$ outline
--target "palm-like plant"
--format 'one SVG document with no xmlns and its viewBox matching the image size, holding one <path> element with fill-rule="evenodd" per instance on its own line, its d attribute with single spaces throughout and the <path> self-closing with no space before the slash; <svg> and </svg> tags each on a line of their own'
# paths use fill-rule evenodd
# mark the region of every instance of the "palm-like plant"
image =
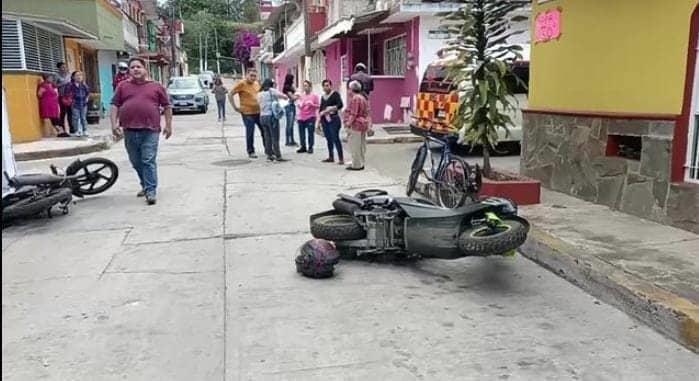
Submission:
<svg viewBox="0 0 699 381">
<path fill-rule="evenodd" d="M 509 134 L 508 127 L 514 124 L 507 111 L 515 111 L 516 104 L 511 83 L 513 79 L 521 83 L 512 70 L 512 63 L 521 57 L 521 46 L 508 44 L 508 38 L 525 31 L 513 31 L 510 27 L 512 21 L 518 21 L 517 17 L 510 16 L 512 12 L 523 5 L 524 1 L 490 0 L 467 0 L 460 10 L 443 15 L 444 26 L 453 38 L 449 40 L 445 51 L 457 56 L 449 66 L 449 77 L 458 87 L 461 93 L 459 107 L 454 121 L 457 126 L 463 126 L 460 131 L 460 142 L 465 142 L 472 146 L 481 145 L 483 150 L 483 172 L 488 177 L 491 171 L 490 157 L 498 141 L 498 129 L 504 129 Z"/>
</svg>

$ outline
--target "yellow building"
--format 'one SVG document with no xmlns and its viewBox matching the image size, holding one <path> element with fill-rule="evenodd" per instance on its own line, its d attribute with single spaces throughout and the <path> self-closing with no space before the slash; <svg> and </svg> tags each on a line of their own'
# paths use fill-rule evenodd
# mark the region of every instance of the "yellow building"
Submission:
<svg viewBox="0 0 699 381">
<path fill-rule="evenodd" d="M 544 186 L 636 215 L 699 232 L 699 123 L 697 103 L 699 84 L 696 59 L 699 30 L 699 0 L 533 0 L 529 109 L 525 111 L 521 169 L 524 174 L 541 180 Z"/>
</svg>

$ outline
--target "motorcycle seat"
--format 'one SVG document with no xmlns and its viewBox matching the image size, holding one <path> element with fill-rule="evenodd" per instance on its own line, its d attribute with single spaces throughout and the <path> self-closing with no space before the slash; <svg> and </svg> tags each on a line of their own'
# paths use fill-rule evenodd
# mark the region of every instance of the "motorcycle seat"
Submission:
<svg viewBox="0 0 699 381">
<path fill-rule="evenodd" d="M 51 174 L 24 174 L 13 177 L 9 182 L 16 187 L 20 186 L 39 185 L 46 185 L 57 184 L 65 181 L 65 177 L 55 175 Z"/>
</svg>

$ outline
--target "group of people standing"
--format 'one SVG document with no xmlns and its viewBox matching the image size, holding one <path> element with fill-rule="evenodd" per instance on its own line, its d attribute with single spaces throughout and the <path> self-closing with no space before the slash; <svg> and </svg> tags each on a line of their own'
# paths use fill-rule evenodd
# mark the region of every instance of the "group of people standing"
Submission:
<svg viewBox="0 0 699 381">
<path fill-rule="evenodd" d="M 323 162 L 334 163 L 337 154 L 337 164 L 345 165 L 343 149 L 340 134 L 343 124 L 347 132 L 352 161 L 347 170 L 363 170 L 365 162 L 366 136 L 371 133 L 371 122 L 368 98 L 373 86 L 364 65 L 358 64 L 350 82 L 346 108 L 339 93 L 334 89 L 331 81 L 326 79 L 322 83 L 323 93 L 320 95 L 312 93 L 313 83 L 304 80 L 301 93 L 297 91 L 292 73 L 287 75 L 281 90 L 276 90 L 273 79 L 265 79 L 260 86 L 258 82 L 256 69 L 249 69 L 244 80 L 237 83 L 228 95 L 233 108 L 241 114 L 246 131 L 246 147 L 249 158 L 257 158 L 254 146 L 254 130 L 257 125 L 263 138 L 265 153 L 269 161 L 287 161 L 282 155 L 280 147 L 280 121 L 285 118 L 286 146 L 301 146 L 296 152 L 310 154 L 314 153 L 315 131 L 321 131 L 327 142 L 328 156 Z M 299 143 L 294 140 L 294 123 L 298 125 Z M 236 94 L 239 98 L 239 105 L 233 100 Z M 288 102 L 284 107 L 282 101 Z"/>
<path fill-rule="evenodd" d="M 42 79 L 37 88 L 37 96 L 39 100 L 39 111 L 40 117 L 46 124 L 50 124 L 54 131 L 46 131 L 47 136 L 55 134 L 59 137 L 66 137 L 73 136 L 88 137 L 87 124 L 87 112 L 90 90 L 84 80 L 84 74 L 80 71 L 68 72 L 65 63 L 61 62 L 57 64 L 58 73 L 54 74 L 47 73 L 42 75 Z M 66 130 L 66 118 L 68 127 Z"/>
</svg>

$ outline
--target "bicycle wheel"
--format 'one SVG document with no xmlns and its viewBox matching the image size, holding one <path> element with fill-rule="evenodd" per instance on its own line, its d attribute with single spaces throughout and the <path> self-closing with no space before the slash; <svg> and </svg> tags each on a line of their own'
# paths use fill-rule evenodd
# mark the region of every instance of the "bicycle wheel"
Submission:
<svg viewBox="0 0 699 381">
<path fill-rule="evenodd" d="M 409 197 L 415 190 L 420 173 L 423 169 L 424 165 L 427 155 L 427 146 L 424 144 L 420 146 L 417 152 L 414 160 L 411 166 L 411 170 L 407 185 L 406 194 Z"/>
<path fill-rule="evenodd" d="M 442 207 L 449 208 L 456 208 L 463 205 L 468 195 L 468 184 L 469 168 L 467 164 L 460 159 L 456 158 L 450 158 L 446 165 L 442 167 L 436 179 L 437 183 L 436 191 L 438 200 Z"/>
</svg>

